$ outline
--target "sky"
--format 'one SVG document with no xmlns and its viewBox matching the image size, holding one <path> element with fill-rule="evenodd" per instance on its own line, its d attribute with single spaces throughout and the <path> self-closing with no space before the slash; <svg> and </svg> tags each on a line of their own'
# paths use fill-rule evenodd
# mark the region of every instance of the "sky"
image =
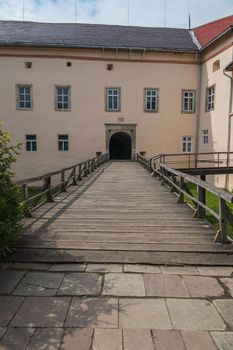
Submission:
<svg viewBox="0 0 233 350">
<path fill-rule="evenodd" d="M 24 15 L 24 21 L 30 21 L 53 22 L 75 22 L 75 6 L 76 8 L 76 21 L 80 23 L 92 23 L 111 24 L 128 25 L 158 27 L 172 27 L 187 28 L 189 22 L 188 9 L 190 9 L 191 17 L 191 26 L 195 27 L 210 21 L 226 16 L 233 15 L 233 0 L 0 0 L 0 20 L 22 20 Z M 166 17 L 164 16 L 165 4 L 166 2 Z M 129 5 L 130 11 L 128 11 L 128 1 Z"/>
</svg>

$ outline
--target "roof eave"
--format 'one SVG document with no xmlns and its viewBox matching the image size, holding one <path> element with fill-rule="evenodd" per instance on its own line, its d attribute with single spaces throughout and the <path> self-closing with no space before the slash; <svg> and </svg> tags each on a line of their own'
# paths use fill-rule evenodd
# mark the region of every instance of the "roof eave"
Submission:
<svg viewBox="0 0 233 350">
<path fill-rule="evenodd" d="M 94 49 L 100 49 L 125 50 L 147 51 L 158 52 L 166 52 L 197 53 L 199 49 L 192 48 L 194 49 L 178 48 L 162 48 L 138 47 L 116 46 L 103 46 L 91 45 L 63 44 L 57 44 L 50 43 L 46 44 L 42 43 L 38 43 L 28 42 L 29 43 L 21 42 L 7 42 L 1 43 L 0 41 L 0 47 L 33 47 L 54 48 L 73 48 Z"/>
</svg>

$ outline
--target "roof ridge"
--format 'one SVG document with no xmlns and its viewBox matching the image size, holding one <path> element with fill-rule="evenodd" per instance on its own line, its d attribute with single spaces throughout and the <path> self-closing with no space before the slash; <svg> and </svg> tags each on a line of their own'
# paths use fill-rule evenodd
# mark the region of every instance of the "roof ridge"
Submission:
<svg viewBox="0 0 233 350">
<path fill-rule="evenodd" d="M 80 22 L 76 23 L 70 22 L 49 22 L 33 21 L 29 21 L 11 20 L 0 20 L 0 23 L 12 23 L 29 24 L 33 24 L 60 25 L 73 25 L 71 26 L 80 25 L 98 26 L 113 27 L 117 27 L 132 28 L 136 28 L 155 29 L 176 30 L 187 31 L 188 33 L 189 29 L 187 28 L 170 27 L 152 26 L 146 26 L 134 25 L 116 24 L 96 23 Z"/>
</svg>

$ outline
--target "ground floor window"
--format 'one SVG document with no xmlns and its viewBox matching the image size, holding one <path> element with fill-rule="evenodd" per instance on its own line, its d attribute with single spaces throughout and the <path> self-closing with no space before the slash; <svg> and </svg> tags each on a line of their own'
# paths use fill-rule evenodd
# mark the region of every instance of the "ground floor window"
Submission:
<svg viewBox="0 0 233 350">
<path fill-rule="evenodd" d="M 37 136 L 35 135 L 26 135 L 26 151 L 37 151 Z"/>
<path fill-rule="evenodd" d="M 182 147 L 183 152 L 188 152 L 188 153 L 192 152 L 192 137 L 190 136 L 183 136 Z"/>
<path fill-rule="evenodd" d="M 58 135 L 58 150 L 61 151 L 68 151 L 69 149 L 69 136 L 67 135 L 62 134 L 64 135 Z"/>
</svg>

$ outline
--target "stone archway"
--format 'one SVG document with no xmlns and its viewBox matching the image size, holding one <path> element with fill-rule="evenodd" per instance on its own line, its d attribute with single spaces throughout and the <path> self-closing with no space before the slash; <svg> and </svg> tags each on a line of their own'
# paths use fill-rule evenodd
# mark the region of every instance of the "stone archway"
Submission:
<svg viewBox="0 0 233 350">
<path fill-rule="evenodd" d="M 111 160 L 131 160 L 132 158 L 132 141 L 131 136 L 124 132 L 117 132 L 111 136 L 109 143 L 109 156 Z"/>
<path fill-rule="evenodd" d="M 131 141 L 131 157 L 127 159 L 130 159 L 135 160 L 136 158 L 136 128 L 137 124 L 105 124 L 106 140 L 106 153 L 109 153 L 110 156 L 110 141 L 113 135 L 119 133 L 127 134 L 129 137 Z M 118 141 L 120 141 L 119 138 Z"/>
</svg>

